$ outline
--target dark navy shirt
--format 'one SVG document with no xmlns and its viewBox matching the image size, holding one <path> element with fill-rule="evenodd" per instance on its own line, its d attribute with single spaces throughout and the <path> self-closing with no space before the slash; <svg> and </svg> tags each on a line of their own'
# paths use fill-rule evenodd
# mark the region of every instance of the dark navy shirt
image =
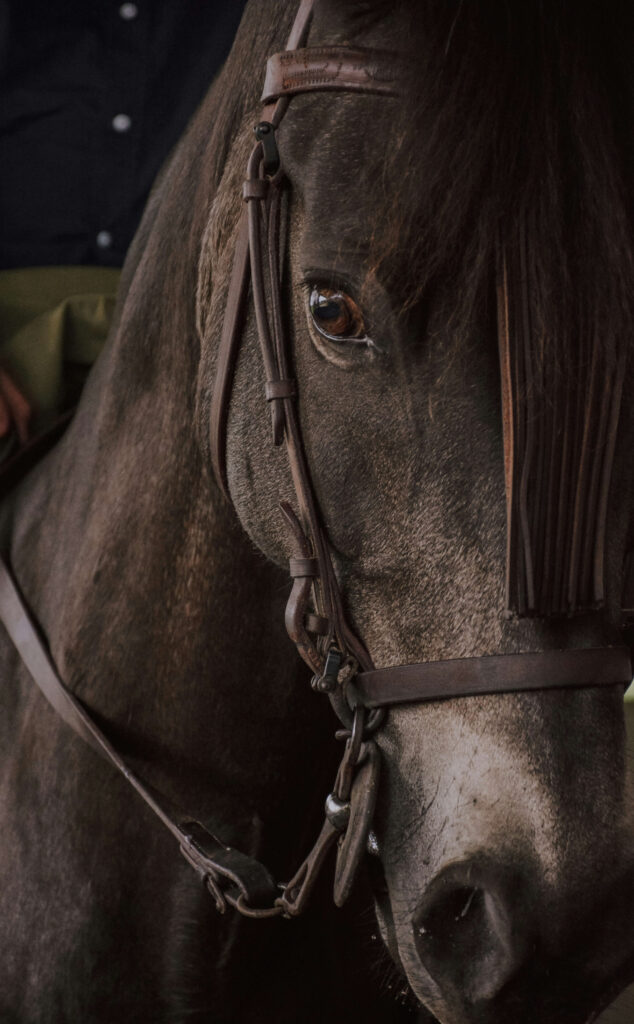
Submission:
<svg viewBox="0 0 634 1024">
<path fill-rule="evenodd" d="M 228 53 L 246 0 L 141 0 L 120 3 L 109 0 L 0 0 L 0 269 L 53 264 L 120 266 L 141 216 L 152 182 Z"/>
</svg>

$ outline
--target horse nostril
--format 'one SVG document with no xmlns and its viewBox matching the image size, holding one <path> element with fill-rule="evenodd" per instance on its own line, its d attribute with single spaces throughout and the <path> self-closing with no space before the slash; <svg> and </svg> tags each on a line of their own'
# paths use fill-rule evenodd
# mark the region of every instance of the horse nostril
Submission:
<svg viewBox="0 0 634 1024">
<path fill-rule="evenodd" d="M 496 883 L 478 877 L 472 864 L 451 868 L 434 882 L 414 917 L 413 924 L 417 951 L 426 968 L 444 990 L 450 988 L 460 1001 L 470 1003 L 492 999 L 522 963 L 526 946 L 526 936 L 522 921 L 514 920 L 510 903 Z"/>
<path fill-rule="evenodd" d="M 477 916 L 482 914 L 484 894 L 479 888 L 461 887 L 444 894 L 430 907 L 424 915 L 419 916 L 418 925 L 418 934 L 427 941 L 434 941 L 451 945 L 456 940 L 458 932 L 464 932 L 465 928 L 472 927 Z M 465 921 L 469 915 L 469 922 Z"/>
</svg>

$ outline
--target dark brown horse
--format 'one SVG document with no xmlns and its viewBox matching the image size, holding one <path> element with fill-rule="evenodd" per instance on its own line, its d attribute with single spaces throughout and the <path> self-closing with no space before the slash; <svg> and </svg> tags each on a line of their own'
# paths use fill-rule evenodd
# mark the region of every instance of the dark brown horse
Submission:
<svg viewBox="0 0 634 1024">
<path fill-rule="evenodd" d="M 592 336 L 604 379 L 623 358 L 632 319 L 630 16 L 624 4 L 610 3 L 612 19 L 589 3 L 476 4 L 317 0 L 308 44 L 352 44 L 397 52 L 407 69 L 405 97 L 314 94 L 295 98 L 278 133 L 284 168 L 290 182 L 283 291 L 292 344 L 303 438 L 349 616 L 377 665 L 620 644 L 622 566 L 630 543 L 634 414 L 623 404 L 607 511 L 603 607 L 560 616 L 506 616 L 507 529 L 495 294 L 500 249 L 511 253 L 520 222 L 533 261 L 527 306 L 547 354 L 541 417 L 564 385 L 583 406 L 578 337 Z M 287 0 L 256 1 L 247 10 L 233 53 L 157 187 L 126 265 L 115 328 L 66 437 L 3 506 L 3 547 L 46 636 L 60 675 L 145 778 L 238 848 L 256 854 L 286 879 L 309 847 L 337 759 L 330 708 L 311 689 L 283 627 L 289 540 L 277 503 L 295 498 L 283 450 L 272 446 L 253 314 L 247 314 L 229 411 L 226 453 L 231 505 L 221 495 L 210 469 L 210 402 L 241 204 L 240 194 L 266 58 L 283 47 L 296 11 Z M 384 765 L 371 847 L 381 934 L 414 995 L 444 1024 L 585 1024 L 634 976 L 634 848 L 625 767 L 622 686 L 473 697 L 393 709 L 376 735 Z M 0 1017 L 6 1022 L 390 1020 L 399 1011 L 375 996 L 373 945 L 355 915 L 331 911 L 325 886 L 303 922 L 244 922 L 232 915 L 216 919 L 209 895 L 125 783 L 55 716 L 3 640 L 1 916 Z"/>
</svg>

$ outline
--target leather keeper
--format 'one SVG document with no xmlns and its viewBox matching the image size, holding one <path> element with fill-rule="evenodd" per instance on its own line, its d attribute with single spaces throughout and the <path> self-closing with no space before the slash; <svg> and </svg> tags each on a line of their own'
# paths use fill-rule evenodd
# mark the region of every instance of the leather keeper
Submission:
<svg viewBox="0 0 634 1024">
<path fill-rule="evenodd" d="M 268 179 L 258 178 L 248 178 L 243 182 L 242 196 L 245 201 L 254 200 L 263 200 L 267 197 L 270 183 Z"/>
<path fill-rule="evenodd" d="M 293 379 L 283 379 L 279 380 L 266 381 L 265 386 L 265 395 L 268 402 L 280 399 L 295 397 L 297 392 L 296 383 Z"/>
<path fill-rule="evenodd" d="M 326 636 L 329 632 L 329 622 L 327 618 L 313 613 L 307 613 L 304 619 L 306 631 L 321 636 Z"/>
<path fill-rule="evenodd" d="M 251 857 L 222 843 L 206 830 L 204 826 L 196 820 L 181 823 L 178 828 L 182 838 L 181 849 L 187 860 L 203 877 L 209 874 L 220 886 L 223 891 L 227 885 L 235 887 L 237 893 L 247 900 L 251 906 L 264 908 L 271 905 L 278 895 L 278 888 L 265 867 Z"/>
<path fill-rule="evenodd" d="M 289 561 L 289 570 L 292 578 L 312 578 L 319 575 L 319 568 L 317 559 L 313 558 L 291 558 Z"/>
</svg>

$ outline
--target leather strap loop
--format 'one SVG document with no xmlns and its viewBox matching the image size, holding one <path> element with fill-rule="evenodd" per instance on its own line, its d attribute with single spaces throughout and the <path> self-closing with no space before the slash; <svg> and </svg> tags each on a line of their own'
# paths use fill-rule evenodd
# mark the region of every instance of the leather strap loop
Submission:
<svg viewBox="0 0 634 1024">
<path fill-rule="evenodd" d="M 293 578 L 313 578 L 319 575 L 319 567 L 317 559 L 312 558 L 292 558 L 289 560 L 290 576 Z"/>
<path fill-rule="evenodd" d="M 297 387 L 295 379 L 282 379 L 278 380 L 270 380 L 265 382 L 265 395 L 268 402 L 280 399 L 294 398 L 297 393 Z"/>
<path fill-rule="evenodd" d="M 327 618 L 313 613 L 307 613 L 305 616 L 305 627 L 306 631 L 321 636 L 327 636 L 329 632 L 329 623 Z"/>
<path fill-rule="evenodd" d="M 249 178 L 244 181 L 242 191 L 242 196 L 245 201 L 254 200 L 266 200 L 270 187 L 270 181 L 266 178 Z"/>
</svg>

